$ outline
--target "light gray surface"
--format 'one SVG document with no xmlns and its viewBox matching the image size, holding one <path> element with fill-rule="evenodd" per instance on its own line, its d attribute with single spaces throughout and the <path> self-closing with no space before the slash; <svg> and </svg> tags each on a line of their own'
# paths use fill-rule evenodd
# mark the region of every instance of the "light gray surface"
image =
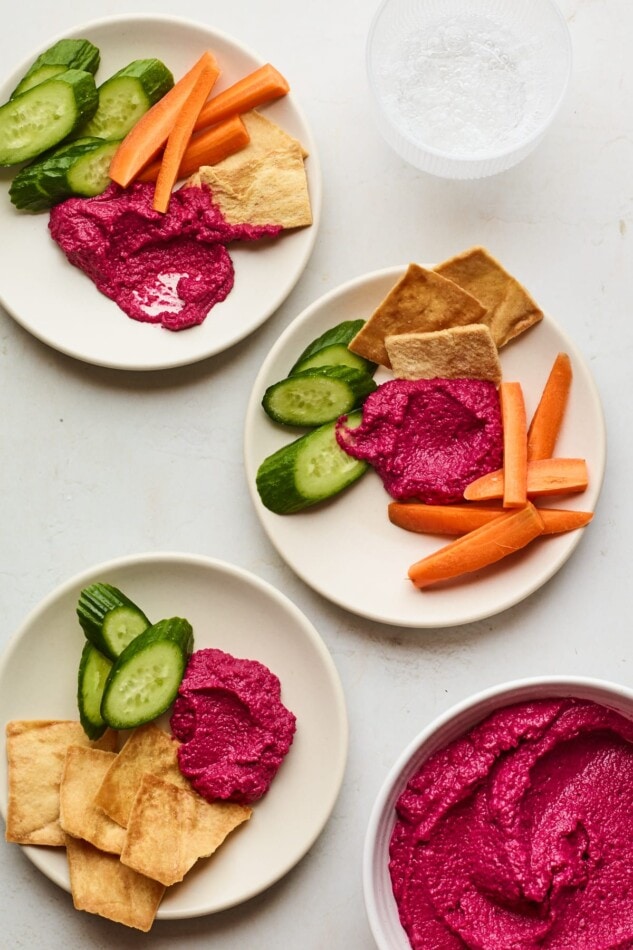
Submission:
<svg viewBox="0 0 633 950">
<path fill-rule="evenodd" d="M 633 469 L 630 392 L 631 322 L 632 134 L 633 63 L 630 58 L 633 6 L 625 0 L 563 0 L 561 5 L 570 25 L 575 60 L 570 92 L 555 125 L 534 155 L 499 178 L 468 183 L 434 180 L 403 164 L 381 141 L 370 114 L 364 68 L 364 42 L 374 6 L 366 0 L 327 0 L 311 5 L 284 0 L 219 2 L 139 0 L 133 10 L 122 0 L 98 0 L 88 8 L 78 0 L 51 6 L 35 0 L 14 6 L 0 38 L 1 61 L 7 73 L 50 37 L 99 16 L 139 12 L 177 13 L 229 33 L 287 74 L 319 144 L 325 191 L 321 227 L 309 266 L 288 300 L 260 330 L 230 351 L 190 368 L 153 374 L 118 373 L 83 365 L 41 345 L 0 310 L 0 383 L 2 394 L 0 493 L 3 514 L 0 597 L 3 608 L 2 642 L 6 642 L 25 616 L 59 582 L 99 561 L 138 551 L 179 550 L 216 556 L 254 572 L 286 593 L 314 623 L 334 655 L 346 692 L 350 719 L 350 756 L 342 793 L 326 830 L 306 858 L 281 883 L 242 907 L 212 917 L 157 923 L 148 937 L 73 910 L 69 896 L 47 881 L 12 844 L 0 846 L 0 948 L 122 946 L 249 948 L 372 948 L 362 900 L 361 859 L 365 824 L 382 778 L 404 745 L 436 714 L 480 688 L 521 676 L 546 673 L 595 675 L 630 685 L 629 562 L 631 528 L 630 473 Z M 440 260 L 475 243 L 483 243 L 520 277 L 540 303 L 574 339 L 592 368 L 604 404 L 608 438 L 607 474 L 597 516 L 572 558 L 555 578 L 526 602 L 495 618 L 464 627 L 434 631 L 394 629 L 363 621 L 330 605 L 291 574 L 267 541 L 253 511 L 242 469 L 242 421 L 253 378 L 275 338 L 302 309 L 326 291 L 359 274 L 402 262 Z M 37 279 L 37 260 L 24 260 L 24 280 Z"/>
</svg>

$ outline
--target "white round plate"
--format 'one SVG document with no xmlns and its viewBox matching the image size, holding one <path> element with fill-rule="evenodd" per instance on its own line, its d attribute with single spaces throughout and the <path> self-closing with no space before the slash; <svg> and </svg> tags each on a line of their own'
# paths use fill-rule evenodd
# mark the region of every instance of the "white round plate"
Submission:
<svg viewBox="0 0 633 950">
<path fill-rule="evenodd" d="M 310 154 L 305 162 L 314 220 L 312 226 L 280 235 L 276 240 L 230 244 L 229 252 L 235 267 L 235 284 L 225 301 L 215 306 L 201 325 L 177 332 L 130 319 L 113 301 L 101 294 L 87 276 L 70 264 L 48 234 L 48 213 L 31 214 L 15 210 L 7 194 L 15 169 L 0 169 L 0 241 L 3 256 L 0 302 L 18 323 L 40 340 L 63 353 L 89 363 L 128 370 L 156 370 L 194 363 L 226 349 L 248 335 L 271 316 L 289 294 L 306 266 L 316 238 L 321 207 L 321 178 L 316 146 L 300 109 L 291 93 L 260 110 L 301 141 Z M 172 17 L 134 15 L 94 21 L 63 35 L 88 39 L 101 49 L 101 62 L 96 76 L 98 83 L 134 59 L 152 57 L 163 60 L 177 80 L 207 48 L 215 54 L 222 71 L 215 88 L 217 92 L 262 64 L 263 60 L 231 38 L 205 26 Z M 37 50 L 0 86 L 0 102 L 4 102 L 35 57 L 62 36 L 56 36 Z"/>
<path fill-rule="evenodd" d="M 256 511 L 270 540 L 295 573 L 326 598 L 357 615 L 388 624 L 429 628 L 458 625 L 491 616 L 519 602 L 545 583 L 566 561 L 582 537 L 582 530 L 543 538 L 515 556 L 452 585 L 418 591 L 406 576 L 409 566 L 447 541 L 406 531 L 391 525 L 386 514 L 389 498 L 379 478 L 372 470 L 345 492 L 325 504 L 290 515 L 277 515 L 264 508 L 255 489 L 256 470 L 265 458 L 301 433 L 278 426 L 265 415 L 260 403 L 266 387 L 285 376 L 301 352 L 315 337 L 341 321 L 369 317 L 406 269 L 394 267 L 360 277 L 324 295 L 293 321 L 270 351 L 256 379 L 246 414 L 245 435 L 246 475 Z M 501 350 L 504 377 L 522 382 L 529 417 L 534 409 L 556 353 L 566 350 L 573 361 L 574 380 L 566 417 L 557 448 L 557 455 L 587 458 L 590 476 L 589 488 L 576 498 L 555 499 L 553 505 L 595 510 L 605 468 L 605 430 L 599 396 L 582 355 L 551 318 L 547 318 Z M 390 377 L 382 369 L 375 375 L 378 382 Z"/>
<path fill-rule="evenodd" d="M 158 912 L 158 919 L 193 917 L 220 911 L 253 897 L 282 877 L 305 855 L 323 829 L 339 793 L 347 757 L 348 729 L 344 697 L 336 668 L 320 636 L 302 613 L 285 597 L 268 584 L 241 569 L 216 560 L 185 554 L 164 553 L 132 556 L 99 565 L 56 589 L 33 611 L 12 640 L 0 664 L 0 722 L 16 719 L 78 718 L 75 699 L 78 662 L 84 640 L 74 612 L 81 587 L 97 581 L 110 582 L 127 593 L 153 618 L 178 615 L 187 617 L 194 627 L 195 649 L 214 646 L 238 657 L 258 660 L 270 668 L 281 680 L 282 701 L 297 717 L 295 739 L 268 793 L 253 806 L 253 818 L 210 859 L 198 862 L 181 883 L 168 890 Z M 54 882 L 69 891 L 67 864 L 63 849 L 24 847 L 31 861 Z M 6 755 L 0 760 L 0 810 L 6 819 Z"/>
</svg>

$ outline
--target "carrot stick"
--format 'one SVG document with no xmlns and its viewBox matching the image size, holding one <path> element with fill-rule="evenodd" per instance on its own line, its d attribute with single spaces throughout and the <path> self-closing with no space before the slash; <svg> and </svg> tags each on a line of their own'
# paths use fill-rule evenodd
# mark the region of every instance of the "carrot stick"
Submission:
<svg viewBox="0 0 633 950">
<path fill-rule="evenodd" d="M 505 511 L 499 506 L 479 506 L 472 504 L 434 505 L 421 503 L 393 502 L 388 505 L 388 515 L 392 524 L 412 532 L 445 535 L 463 535 L 499 517 Z M 564 509 L 546 508 L 540 507 L 538 511 L 544 523 L 544 534 L 562 533 L 582 527 L 589 523 L 593 517 L 593 512 Z"/>
<path fill-rule="evenodd" d="M 195 123 L 196 130 L 215 124 L 233 115 L 242 114 L 286 94 L 290 87 L 285 78 L 270 64 L 265 64 L 253 71 L 210 99 L 203 107 Z"/>
<path fill-rule="evenodd" d="M 109 177 L 122 187 L 126 187 L 143 167 L 151 160 L 166 141 L 175 122 L 177 116 L 192 90 L 203 69 L 212 64 L 219 76 L 219 68 L 212 54 L 205 52 L 194 65 L 172 88 L 166 95 L 152 106 L 134 126 L 122 142 L 114 155 L 109 168 Z"/>
<path fill-rule="evenodd" d="M 581 458 L 550 458 L 528 462 L 527 470 L 527 493 L 529 498 L 584 491 L 588 484 L 588 475 L 586 461 Z M 471 501 L 487 501 L 503 498 L 504 488 L 504 469 L 499 469 L 475 480 L 464 490 L 464 499 Z"/>
<path fill-rule="evenodd" d="M 214 165 L 230 155 L 242 149 L 248 144 L 250 137 L 245 125 L 239 116 L 234 116 L 213 127 L 193 136 L 186 148 L 178 170 L 178 180 L 187 177 L 198 170 L 203 165 Z M 158 159 L 145 168 L 136 178 L 140 181 L 156 181 L 161 163 Z"/>
<path fill-rule="evenodd" d="M 486 567 L 519 550 L 543 533 L 543 523 L 538 511 L 529 501 L 524 507 L 501 514 L 490 522 L 460 537 L 409 567 L 408 575 L 417 588 L 424 588 Z"/>
<path fill-rule="evenodd" d="M 548 458 L 553 457 L 556 442 L 562 423 L 566 408 L 572 380 L 572 369 L 570 357 L 565 353 L 559 353 L 555 359 L 529 427 L 527 439 L 528 460 Z"/>
<path fill-rule="evenodd" d="M 184 103 L 169 134 L 156 181 L 153 203 L 154 210 L 165 213 L 168 208 L 172 189 L 176 181 L 184 154 L 193 132 L 195 122 L 206 99 L 218 75 L 217 64 L 213 61 L 204 64 L 191 92 Z"/>
<path fill-rule="evenodd" d="M 479 507 L 469 504 L 436 505 L 410 502 L 393 502 L 388 505 L 388 516 L 391 523 L 399 527 L 413 532 L 446 535 L 461 535 L 477 528 L 504 513 L 502 507 Z"/>
<path fill-rule="evenodd" d="M 544 534 L 552 534 L 561 533 L 577 529 L 583 527 L 591 521 L 593 517 L 593 512 L 563 509 L 538 508 L 539 513 L 544 523 Z"/>
<path fill-rule="evenodd" d="M 521 507 L 525 505 L 527 500 L 527 424 L 524 398 L 520 383 L 502 381 L 499 388 L 503 430 L 503 458 L 504 480 L 503 506 L 507 508 Z"/>
</svg>

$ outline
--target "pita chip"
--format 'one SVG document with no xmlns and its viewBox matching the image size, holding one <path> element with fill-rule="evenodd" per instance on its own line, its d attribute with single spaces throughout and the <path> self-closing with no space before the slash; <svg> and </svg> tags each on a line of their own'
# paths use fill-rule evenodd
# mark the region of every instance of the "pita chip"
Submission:
<svg viewBox="0 0 633 950">
<path fill-rule="evenodd" d="M 180 771 L 177 760 L 177 751 L 180 743 L 154 723 L 149 723 L 134 730 L 106 772 L 95 796 L 95 803 L 111 818 L 121 826 L 126 827 L 133 802 L 145 773 L 157 775 L 181 788 L 190 789 L 190 784 Z"/>
<path fill-rule="evenodd" d="M 472 324 L 424 333 L 412 333 L 389 336 L 384 340 L 394 376 L 406 380 L 441 378 L 469 378 L 489 381 L 498 386 L 502 378 L 501 362 L 490 330 L 485 324 Z"/>
<path fill-rule="evenodd" d="M 82 746 L 69 746 L 66 755 L 66 759 L 60 786 L 60 825 L 67 835 L 84 839 L 103 851 L 120 855 L 125 840 L 125 830 L 93 802 L 105 775 L 113 761 L 117 758 L 116 753 Z"/>
<path fill-rule="evenodd" d="M 145 932 L 150 931 L 165 889 L 159 882 L 146 878 L 120 862 L 118 856 L 102 852 L 86 841 L 68 836 L 66 843 L 72 898 L 75 909 L 88 912 Z"/>
<path fill-rule="evenodd" d="M 524 287 L 483 247 L 476 246 L 440 264 L 435 268 L 435 272 L 450 280 L 482 302 L 488 312 L 482 321 L 489 326 L 495 343 L 499 348 L 543 319 L 543 313 Z"/>
<path fill-rule="evenodd" d="M 115 748 L 117 735 L 108 729 L 101 739 L 91 743 L 79 722 L 62 720 L 15 720 L 8 723 L 6 729 L 6 742 L 8 765 L 8 800 L 6 830 L 6 841 L 24 844 L 62 846 L 65 842 L 65 836 L 60 824 L 60 785 L 68 746 L 75 745 L 111 750 Z"/>
<path fill-rule="evenodd" d="M 203 166 L 185 183 L 189 186 L 206 184 L 210 189 L 214 203 L 219 207 L 226 220 L 231 224 L 276 225 L 286 229 L 308 226 L 313 222 L 304 159 L 306 154 L 300 142 L 257 112 L 246 113 L 243 119 L 251 138 L 247 146 L 213 166 Z"/>
<path fill-rule="evenodd" d="M 433 271 L 411 262 L 404 274 L 372 314 L 358 333 L 349 344 L 349 349 L 361 356 L 390 368 L 390 361 L 384 342 L 386 337 L 402 333 L 435 331 L 453 326 L 484 322 L 486 308 L 479 300 L 450 280 Z"/>
<path fill-rule="evenodd" d="M 227 802 L 208 802 L 196 793 L 185 790 L 147 773 L 143 779 L 130 814 L 124 848 L 121 854 L 121 862 L 139 872 L 168 886 L 180 881 L 199 859 L 213 854 L 231 831 L 250 817 L 252 810 L 244 805 Z"/>
</svg>

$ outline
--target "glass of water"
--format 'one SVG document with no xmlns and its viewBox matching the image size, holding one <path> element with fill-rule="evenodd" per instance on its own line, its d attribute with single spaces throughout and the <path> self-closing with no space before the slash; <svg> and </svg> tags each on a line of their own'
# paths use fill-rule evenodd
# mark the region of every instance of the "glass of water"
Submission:
<svg viewBox="0 0 633 950">
<path fill-rule="evenodd" d="M 386 140 L 409 163 L 425 171 L 447 178 L 477 178 L 503 171 L 527 156 L 543 137 L 564 98 L 571 71 L 572 51 L 568 25 L 554 0 L 383 0 L 373 19 L 367 43 L 367 69 L 378 125 Z"/>
</svg>

